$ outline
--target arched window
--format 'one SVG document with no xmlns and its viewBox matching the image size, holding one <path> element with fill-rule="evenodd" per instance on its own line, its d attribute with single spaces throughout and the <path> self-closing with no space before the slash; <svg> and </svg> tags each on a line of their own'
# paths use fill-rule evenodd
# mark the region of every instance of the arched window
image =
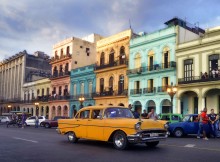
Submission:
<svg viewBox="0 0 220 162">
<path fill-rule="evenodd" d="M 80 85 L 81 88 L 80 89 L 81 93 L 79 94 L 84 95 L 84 83 L 81 83 L 81 87 Z"/>
<path fill-rule="evenodd" d="M 100 93 L 103 93 L 104 91 L 104 78 L 101 78 L 100 81 Z"/>
<path fill-rule="evenodd" d="M 121 94 L 124 92 L 124 75 L 120 75 L 119 77 L 118 86 L 118 93 Z"/>
<path fill-rule="evenodd" d="M 109 91 L 112 95 L 113 91 L 113 86 L 114 86 L 113 82 L 114 80 L 112 76 L 111 76 L 109 80 Z"/>
<path fill-rule="evenodd" d="M 103 51 L 101 54 L 100 61 L 100 65 L 104 65 L 105 63 L 105 55 Z"/>
<path fill-rule="evenodd" d="M 53 76 L 55 76 L 55 78 L 58 74 L 57 66 L 55 66 L 53 70 Z"/>
<path fill-rule="evenodd" d="M 150 71 L 154 70 L 154 64 L 153 66 L 154 62 L 154 52 L 152 49 L 148 54 L 148 70 Z"/>
<path fill-rule="evenodd" d="M 67 46 L 66 51 L 66 55 L 70 54 L 69 53 L 70 48 L 71 47 Z"/>
<path fill-rule="evenodd" d="M 168 47 L 165 47 L 163 50 L 163 58 L 162 62 L 163 64 L 163 68 L 169 68 L 169 51 L 170 51 Z"/>
<path fill-rule="evenodd" d="M 65 68 L 65 74 L 67 74 L 69 70 L 69 63 L 66 63 Z"/>
<path fill-rule="evenodd" d="M 61 56 L 62 58 L 63 54 L 63 49 L 61 49 L 60 57 Z"/>
<path fill-rule="evenodd" d="M 125 48 L 123 45 L 120 49 L 119 61 L 120 65 L 123 64 L 127 63 L 125 62 L 126 60 Z"/>
<path fill-rule="evenodd" d="M 141 56 L 138 52 L 135 56 L 135 68 L 140 68 L 141 66 Z"/>
<path fill-rule="evenodd" d="M 112 49 L 109 55 L 109 63 L 110 65 L 114 65 L 114 53 L 116 52 Z"/>
</svg>

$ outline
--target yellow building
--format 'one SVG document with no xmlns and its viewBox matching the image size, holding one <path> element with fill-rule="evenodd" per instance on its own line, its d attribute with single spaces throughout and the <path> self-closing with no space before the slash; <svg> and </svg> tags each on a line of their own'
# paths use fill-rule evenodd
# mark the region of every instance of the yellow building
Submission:
<svg viewBox="0 0 220 162">
<path fill-rule="evenodd" d="M 24 96 L 22 98 L 21 111 L 25 111 L 28 112 L 34 116 L 37 115 L 42 116 L 49 117 L 49 102 L 48 102 L 50 94 L 50 84 L 51 82 L 49 78 L 44 78 L 46 79 L 41 79 L 36 81 L 30 82 L 23 84 L 23 92 Z"/>
<path fill-rule="evenodd" d="M 96 75 L 96 93 L 94 96 L 95 102 L 96 100 L 96 105 L 104 105 L 102 106 L 110 105 L 114 105 L 127 106 L 128 102 L 128 79 L 126 73 L 128 65 L 129 49 L 129 42 L 131 38 L 132 34 L 132 30 L 127 30 L 103 39 L 97 42 L 97 59 L 95 71 Z"/>
<path fill-rule="evenodd" d="M 219 113 L 220 109 L 220 27 L 215 28 L 207 29 L 204 34 L 199 39 L 185 43 L 177 45 L 176 55 L 177 59 L 177 66 L 178 88 L 177 99 L 178 111 L 180 113 L 186 114 L 191 113 L 199 113 L 204 107 L 208 107 L 208 114 L 213 107 L 216 113 Z"/>
</svg>

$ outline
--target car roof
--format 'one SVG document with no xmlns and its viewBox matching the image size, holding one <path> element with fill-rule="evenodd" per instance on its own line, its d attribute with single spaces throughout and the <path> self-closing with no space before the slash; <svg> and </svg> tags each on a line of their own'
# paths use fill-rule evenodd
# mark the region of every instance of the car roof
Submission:
<svg viewBox="0 0 220 162">
<path fill-rule="evenodd" d="M 81 110 L 92 109 L 100 109 L 113 108 L 125 108 L 127 107 L 119 106 L 90 106 L 86 107 L 82 107 L 84 108 L 80 109 L 81 112 Z"/>
</svg>

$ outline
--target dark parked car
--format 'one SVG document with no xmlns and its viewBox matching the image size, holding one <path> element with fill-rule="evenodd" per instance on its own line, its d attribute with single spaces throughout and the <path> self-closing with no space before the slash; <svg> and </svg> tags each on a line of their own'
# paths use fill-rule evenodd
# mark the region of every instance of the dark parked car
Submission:
<svg viewBox="0 0 220 162">
<path fill-rule="evenodd" d="M 58 119 L 69 119 L 69 117 L 63 116 L 55 116 L 53 120 L 46 120 L 41 122 L 40 126 L 47 128 L 56 127 L 58 127 Z"/>
<path fill-rule="evenodd" d="M 176 137 L 181 137 L 185 135 L 192 134 L 197 134 L 199 128 L 198 115 L 199 114 L 188 114 L 190 115 L 185 115 L 182 121 L 181 122 L 171 123 L 169 125 L 169 129 L 168 129 L 170 134 L 175 136 Z M 208 134 L 211 132 L 207 132 Z"/>
</svg>

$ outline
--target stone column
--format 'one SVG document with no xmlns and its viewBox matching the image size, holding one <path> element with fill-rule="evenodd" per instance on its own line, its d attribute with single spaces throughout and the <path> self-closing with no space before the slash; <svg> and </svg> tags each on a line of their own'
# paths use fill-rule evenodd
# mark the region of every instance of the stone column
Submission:
<svg viewBox="0 0 220 162">
<path fill-rule="evenodd" d="M 173 113 L 179 113 L 180 115 L 181 111 L 181 102 L 180 98 L 177 98 L 176 110 L 177 111 Z"/>
<path fill-rule="evenodd" d="M 200 113 L 201 109 L 202 111 L 205 106 L 205 98 L 202 96 L 198 96 L 198 113 Z"/>
</svg>

